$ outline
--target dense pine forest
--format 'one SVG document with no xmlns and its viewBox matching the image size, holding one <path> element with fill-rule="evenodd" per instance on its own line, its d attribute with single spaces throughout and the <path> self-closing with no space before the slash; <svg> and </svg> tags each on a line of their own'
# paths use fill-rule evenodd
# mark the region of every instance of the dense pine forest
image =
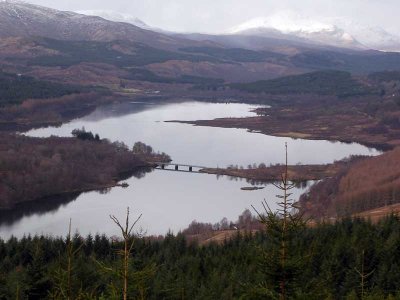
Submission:
<svg viewBox="0 0 400 300">
<path fill-rule="evenodd" d="M 261 93 L 280 94 L 284 93 L 289 94 L 307 94 L 330 95 L 335 95 L 340 98 L 342 97 L 359 96 L 377 93 L 377 90 L 367 88 L 352 78 L 350 73 L 342 71 L 319 71 L 315 72 L 290 76 L 269 80 L 264 80 L 250 83 L 238 84 L 232 84 L 233 88 L 254 93 Z"/>
<path fill-rule="evenodd" d="M 273 242 L 263 230 L 255 233 L 238 234 L 233 238 L 218 244 L 199 245 L 194 242 L 189 243 L 183 234 L 169 234 L 162 238 L 135 238 L 131 254 L 128 299 L 278 299 L 278 278 L 267 262 L 266 254 L 272 252 Z M 299 257 L 299 267 L 296 274 L 292 273 L 287 299 L 400 299 L 400 266 L 400 218 L 391 216 L 375 224 L 362 220 L 343 220 L 334 224 L 323 224 L 313 227 L 306 227 L 292 240 L 296 245 L 294 256 Z M 76 234 L 71 239 L 53 238 L 40 236 L 0 241 L 0 299 L 66 299 L 68 294 L 73 299 L 122 299 L 122 261 L 119 252 L 123 247 L 123 241 L 99 235 L 83 237 Z"/>
<path fill-rule="evenodd" d="M 44 99 L 60 97 L 66 95 L 83 92 L 83 88 L 45 81 L 37 80 L 31 77 L 13 74 L 5 73 L 0 70 L 0 107 L 11 105 L 16 105 L 20 104 L 27 99 Z"/>
</svg>

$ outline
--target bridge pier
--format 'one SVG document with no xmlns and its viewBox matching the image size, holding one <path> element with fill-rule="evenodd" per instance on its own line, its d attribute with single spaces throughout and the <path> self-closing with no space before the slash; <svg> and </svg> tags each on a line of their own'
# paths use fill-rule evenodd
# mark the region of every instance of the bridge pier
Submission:
<svg viewBox="0 0 400 300">
<path fill-rule="evenodd" d="M 191 172 L 196 173 L 200 172 L 198 170 L 206 168 L 207 167 L 203 167 L 195 165 L 186 164 L 182 164 L 171 162 L 157 162 L 156 164 L 155 162 L 156 168 L 164 170 L 168 170 L 173 171 L 171 170 L 186 172 Z"/>
</svg>

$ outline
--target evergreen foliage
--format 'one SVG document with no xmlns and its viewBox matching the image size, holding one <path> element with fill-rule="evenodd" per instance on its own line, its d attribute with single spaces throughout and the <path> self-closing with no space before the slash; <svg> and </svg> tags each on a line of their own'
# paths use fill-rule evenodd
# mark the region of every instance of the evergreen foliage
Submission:
<svg viewBox="0 0 400 300">
<path fill-rule="evenodd" d="M 245 49 L 237 48 L 233 48 L 225 49 L 227 48 L 207 47 L 187 47 L 180 50 L 190 53 L 196 53 L 203 54 L 223 60 L 227 61 L 246 62 L 262 62 L 270 60 L 283 59 L 284 55 L 278 53 L 266 51 L 257 51 Z"/>
<path fill-rule="evenodd" d="M 143 66 L 154 63 L 161 63 L 170 60 L 185 60 L 194 62 L 205 61 L 218 61 L 214 58 L 164 50 L 151 47 L 144 44 L 125 41 L 102 42 L 98 41 L 65 41 L 46 38 L 39 38 L 36 42 L 44 47 L 58 51 L 61 55 L 45 56 L 36 57 L 29 60 L 29 64 L 33 65 L 50 66 L 58 66 L 67 67 L 84 62 L 101 63 L 106 63 L 121 67 L 126 67 Z M 120 51 L 117 49 L 125 49 Z"/>
<path fill-rule="evenodd" d="M 341 71 L 329 71 L 319 71 L 298 75 L 288 76 L 280 78 L 249 83 L 239 83 L 230 85 L 233 88 L 249 92 L 258 93 L 264 92 L 270 94 L 307 94 L 330 95 L 334 95 L 341 97 L 359 96 L 377 93 L 377 91 L 367 87 L 353 79 L 350 73 Z"/>
<path fill-rule="evenodd" d="M 300 278 L 301 270 L 304 265 L 305 260 L 303 256 L 298 255 L 297 248 L 299 241 L 295 238 L 306 226 L 303 216 L 298 212 L 295 205 L 290 192 L 295 186 L 290 180 L 288 174 L 288 161 L 287 144 L 285 144 L 286 159 L 280 183 L 273 183 L 283 194 L 277 195 L 278 201 L 278 209 L 275 213 L 270 209 L 266 201 L 263 201 L 264 213 L 260 213 L 253 207 L 256 211 L 262 224 L 264 225 L 268 240 L 269 249 L 263 249 L 261 263 L 265 272 L 267 280 L 263 289 L 257 291 L 265 294 L 270 297 L 285 300 L 291 295 L 295 295 L 300 285 Z"/>
<path fill-rule="evenodd" d="M 398 71 L 384 71 L 380 72 L 375 72 L 368 75 L 368 78 L 374 81 L 382 83 L 383 82 L 400 81 L 400 72 Z"/>
<path fill-rule="evenodd" d="M 72 135 L 81 140 L 95 141 L 99 142 L 100 140 L 100 136 L 97 134 L 93 134 L 92 132 L 84 130 L 86 129 L 84 128 L 80 129 L 74 129 L 71 133 Z"/>
<path fill-rule="evenodd" d="M 210 85 L 222 85 L 225 81 L 222 79 L 205 77 L 188 75 L 182 75 L 176 78 L 172 77 L 167 77 L 158 75 L 150 70 L 139 68 L 127 68 L 128 75 L 124 76 L 124 79 L 133 80 L 153 82 L 171 84 L 194 84 L 199 87 L 204 87 Z"/>
<path fill-rule="evenodd" d="M 143 276 L 140 289 L 133 284 L 129 293 L 130 299 L 140 298 L 140 290 L 145 291 L 147 299 L 274 299 L 267 296 L 251 293 L 255 288 L 273 284 L 264 267 L 260 266 L 259 249 L 270 253 L 274 248 L 266 231 L 261 231 L 253 234 L 238 234 L 234 237 L 221 243 L 202 246 L 187 242 L 186 238 L 180 234 L 175 236 L 171 234 L 162 239 L 136 238 L 132 262 L 129 267 L 133 274 L 150 266 L 157 266 L 150 276 Z M 307 263 L 302 265 L 299 284 L 294 294 L 289 294 L 288 299 L 359 299 L 361 295 L 360 285 L 361 281 L 355 269 L 361 270 L 362 252 L 364 251 L 364 273 L 373 273 L 364 280 L 364 299 L 400 299 L 400 218 L 391 216 L 376 224 L 357 219 L 353 220 L 348 219 L 332 224 L 322 224 L 305 228 L 296 235 L 297 256 L 307 257 Z M 20 293 L 20 299 L 33 293 L 44 299 L 57 289 L 57 282 L 53 272 L 60 267 L 60 256 L 67 250 L 67 242 L 64 238 L 36 237 L 27 236 L 20 239 L 12 238 L 6 241 L 0 241 L 0 299 L 16 299 L 16 292 Z M 73 293 L 113 299 L 112 283 L 117 284 L 116 277 L 102 271 L 95 260 L 116 269 L 121 267 L 121 258 L 115 251 L 123 248 L 124 242 L 112 240 L 104 236 L 97 235 L 84 238 L 77 236 L 72 237 L 74 245 L 84 245 L 74 258 L 75 267 Z"/>
<path fill-rule="evenodd" d="M 46 81 L 38 80 L 28 76 L 5 73 L 0 71 L 0 108 L 5 106 L 21 104 L 25 99 L 42 99 L 59 97 L 70 94 L 82 92 L 82 88 Z"/>
</svg>

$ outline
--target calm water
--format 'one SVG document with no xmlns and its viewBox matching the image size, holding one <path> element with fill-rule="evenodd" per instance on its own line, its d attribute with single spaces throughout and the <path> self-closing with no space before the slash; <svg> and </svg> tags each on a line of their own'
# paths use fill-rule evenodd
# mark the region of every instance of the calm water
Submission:
<svg viewBox="0 0 400 300">
<path fill-rule="evenodd" d="M 83 118 L 75 120 L 60 127 L 44 128 L 27 132 L 31 136 L 46 137 L 51 135 L 70 136 L 72 129 L 85 127 L 85 129 L 97 133 L 103 138 L 122 141 L 131 146 L 137 141 L 143 141 L 157 150 L 168 153 L 177 162 L 213 167 L 218 166 L 223 167 L 231 164 L 244 166 L 255 163 L 282 163 L 284 158 L 283 151 L 285 141 L 289 148 L 289 163 L 326 163 L 355 154 L 377 155 L 378 151 L 356 144 L 349 144 L 274 137 L 239 129 L 231 129 L 200 127 L 184 124 L 163 122 L 170 120 L 188 120 L 211 119 L 221 117 L 241 117 L 253 115 L 251 111 L 255 106 L 243 104 L 216 104 L 196 102 L 158 104 L 128 103 L 103 107 Z M 243 181 L 203 174 L 192 174 L 158 170 L 154 170 L 144 175 L 130 178 L 128 189 L 115 188 L 106 193 L 92 192 L 82 194 L 76 198 L 50 200 L 34 205 L 26 205 L 2 216 L 0 226 L 0 236 L 5 237 L 12 235 L 21 236 L 25 233 L 39 233 L 61 235 L 66 233 L 69 218 L 72 218 L 73 226 L 83 234 L 100 232 L 111 235 L 119 233 L 108 217 L 110 213 L 123 218 L 126 207 L 130 206 L 135 213 L 144 213 L 139 225 L 149 234 L 164 234 L 170 229 L 175 232 L 185 227 L 194 219 L 204 222 L 216 222 L 225 217 L 231 220 L 236 220 L 239 214 L 252 205 L 259 205 L 264 198 L 274 207 L 276 189 L 271 185 L 266 185 L 265 189 L 254 191 L 243 191 L 239 189 L 250 184 Z M 307 188 L 295 189 L 295 199 Z"/>
<path fill-rule="evenodd" d="M 254 115 L 250 110 L 257 106 L 242 104 L 219 104 L 196 102 L 186 102 L 173 104 L 159 105 L 127 104 L 105 107 L 101 108 L 84 118 L 73 121 L 58 128 L 53 127 L 30 131 L 28 135 L 40 137 L 47 137 L 52 135 L 65 136 L 71 136 L 72 129 L 85 127 L 85 129 L 99 134 L 103 138 L 122 141 L 131 146 L 137 141 L 142 141 L 150 145 L 155 149 L 167 153 L 177 162 L 212 167 L 218 166 L 225 167 L 231 164 L 246 165 L 256 163 L 282 163 L 284 158 L 283 153 L 284 143 L 288 141 L 289 153 L 289 163 L 325 163 L 344 158 L 352 154 L 374 155 L 379 152 L 357 144 L 347 144 L 336 142 L 303 140 L 268 136 L 258 133 L 250 133 L 242 129 L 235 129 L 204 127 L 199 127 L 186 124 L 163 122 L 170 120 L 189 120 L 212 119 L 220 117 L 242 117 Z"/>
</svg>

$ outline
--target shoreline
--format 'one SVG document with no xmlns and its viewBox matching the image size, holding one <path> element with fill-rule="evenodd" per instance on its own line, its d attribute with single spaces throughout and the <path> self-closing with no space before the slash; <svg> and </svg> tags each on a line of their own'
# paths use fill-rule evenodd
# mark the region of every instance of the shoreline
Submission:
<svg viewBox="0 0 400 300">
<path fill-rule="evenodd" d="M 171 123 L 178 123 L 204 127 L 224 128 L 239 129 L 244 129 L 249 132 L 262 134 L 277 137 L 285 137 L 294 139 L 317 140 L 323 140 L 331 142 L 339 142 L 349 144 L 356 143 L 369 148 L 373 148 L 379 151 L 384 152 L 392 150 L 398 146 L 400 146 L 400 141 L 392 142 L 394 141 L 387 141 L 383 142 L 377 141 L 373 141 L 373 142 L 358 138 L 343 138 L 337 135 L 334 136 L 311 133 L 307 133 L 291 131 L 286 131 L 282 128 L 276 131 L 270 128 L 254 128 L 253 126 L 249 126 L 249 123 L 253 121 L 252 119 L 261 118 L 259 117 L 245 117 L 243 118 L 219 118 L 211 120 L 198 120 L 194 121 L 174 120 L 169 120 L 164 122 Z"/>
<path fill-rule="evenodd" d="M 138 171 L 148 169 L 154 170 L 154 163 L 147 163 L 149 164 L 136 166 L 130 170 L 125 171 L 120 174 L 120 177 L 115 179 L 114 182 L 111 182 L 100 185 L 96 185 L 91 187 L 84 187 L 72 190 L 58 192 L 58 193 L 47 195 L 27 201 L 25 201 L 14 203 L 14 205 L 10 207 L 0 207 L 0 212 L 9 211 L 15 209 L 18 205 L 22 205 L 28 203 L 32 203 L 38 201 L 45 201 L 43 200 L 59 197 L 66 197 L 71 196 L 75 194 L 79 195 L 83 193 L 90 192 L 99 191 L 107 189 L 111 189 L 116 187 L 120 187 L 124 188 L 130 186 L 124 186 L 124 184 L 119 182 L 129 179 L 134 176 L 134 173 Z"/>
<path fill-rule="evenodd" d="M 1 145 L 0 150 L 5 167 L 0 185 L 0 210 L 11 210 L 19 204 L 38 201 L 50 198 L 65 197 L 91 191 L 99 191 L 119 186 L 125 187 L 122 181 L 135 176 L 139 177 L 155 167 L 155 162 L 162 161 L 166 162 L 170 160 L 169 156 L 165 154 L 149 153 L 138 153 L 123 146 L 106 140 L 90 141 L 72 137 L 60 137 L 38 138 L 15 134 L 0 134 Z M 28 165 L 26 172 L 22 172 L 20 166 L 22 162 Z M 20 183 L 17 190 L 13 185 L 15 181 Z M 45 168 L 50 165 L 52 172 Z M 9 151 L 14 152 L 12 156 Z M 16 160 L 15 155 L 19 155 Z M 44 166 L 42 162 L 47 162 Z"/>
<path fill-rule="evenodd" d="M 118 178 L 113 182 L 106 183 L 101 185 L 94 185 L 96 186 L 78 188 L 73 190 L 62 191 L 57 193 L 47 195 L 27 201 L 23 201 L 15 203 L 9 207 L 0 207 L 0 212 L 4 212 L 13 210 L 19 205 L 23 205 L 27 203 L 33 203 L 39 201 L 44 201 L 48 199 L 59 197 L 66 197 L 71 196 L 75 194 L 79 196 L 79 195 L 83 193 L 90 192 L 99 191 L 116 187 L 124 187 L 122 183 L 118 183 L 133 176 L 134 176 L 134 172 L 144 169 L 154 168 L 154 164 L 148 163 L 150 164 L 144 165 L 136 166 L 130 170 L 122 172 Z M 126 174 L 132 174 L 127 178 Z"/>
<path fill-rule="evenodd" d="M 311 116 L 305 120 L 298 120 L 299 109 L 295 103 L 292 109 L 286 109 L 284 105 L 255 108 L 252 112 L 258 116 L 220 118 L 205 120 L 188 121 L 184 120 L 168 120 L 167 123 L 178 123 L 209 127 L 245 129 L 252 132 L 279 137 L 286 137 L 298 139 L 337 141 L 344 143 L 356 143 L 385 152 L 400 145 L 400 132 L 398 138 L 363 132 L 366 120 L 360 117 L 355 122 L 348 116 L 337 115 L 332 119 L 329 115 L 329 123 L 324 115 Z M 0 122 L 0 132 L 23 132 L 42 127 L 59 126 L 74 119 L 86 116 L 99 107 L 113 103 L 121 103 L 139 100 L 144 102 L 153 101 L 160 103 L 167 103 L 176 101 L 185 102 L 189 99 L 197 101 L 214 103 L 225 101 L 223 95 L 219 95 L 221 99 L 209 95 L 201 97 L 195 94 L 175 93 L 168 92 L 157 96 L 139 91 L 135 94 L 121 95 L 115 92 L 111 95 L 99 95 L 98 99 L 92 100 L 86 103 L 77 105 L 74 99 L 70 100 L 72 105 L 76 105 L 72 111 L 65 111 L 56 105 L 62 105 L 63 101 L 51 103 L 52 109 L 58 111 L 59 116 L 55 119 L 50 119 L 46 121 L 33 119 L 25 119 Z M 258 102 L 236 99 L 235 103 L 254 103 Z M 48 108 L 46 102 L 42 108 L 38 107 L 35 111 L 43 109 L 44 114 Z M 268 104 L 259 102 L 260 106 Z M 358 129 L 350 128 L 352 126 Z"/>
<path fill-rule="evenodd" d="M 284 165 L 278 165 L 262 168 L 247 169 L 225 168 L 211 168 L 201 169 L 200 172 L 208 174 L 243 178 L 249 180 L 264 182 L 273 182 L 281 180 L 281 175 L 284 171 Z M 351 163 L 352 162 L 346 162 L 341 161 L 331 164 L 307 165 L 300 165 L 288 166 L 288 173 L 293 182 L 300 182 L 317 180 L 321 180 L 335 175 Z"/>
</svg>

